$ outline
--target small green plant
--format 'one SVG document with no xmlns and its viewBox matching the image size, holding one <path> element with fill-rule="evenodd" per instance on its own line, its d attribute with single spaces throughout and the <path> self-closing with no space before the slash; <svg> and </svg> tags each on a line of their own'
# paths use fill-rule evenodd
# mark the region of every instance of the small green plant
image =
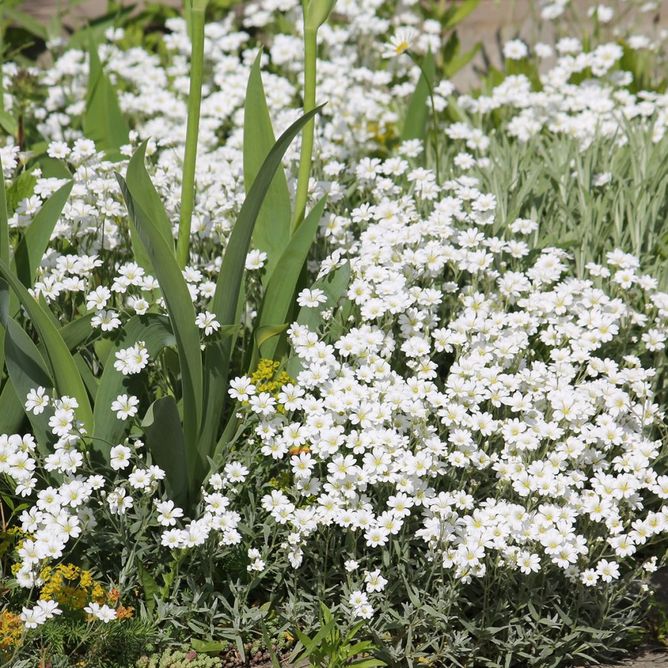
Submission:
<svg viewBox="0 0 668 668">
<path fill-rule="evenodd" d="M 194 650 L 186 648 L 182 649 L 173 649 L 169 648 L 161 652 L 141 657 L 136 663 L 136 668 L 219 668 L 221 664 L 219 659 L 199 653 Z"/>
<path fill-rule="evenodd" d="M 319 668 L 342 668 L 346 667 L 363 668 L 372 668 L 387 665 L 383 660 L 373 657 L 372 653 L 376 650 L 375 644 L 370 640 L 359 640 L 358 636 L 366 624 L 362 620 L 350 627 L 347 631 L 338 624 L 331 610 L 321 602 L 320 611 L 319 629 L 311 638 L 302 631 L 296 628 L 295 633 L 303 649 L 299 652 L 294 660 L 297 664 L 308 661 L 308 665 Z"/>
</svg>

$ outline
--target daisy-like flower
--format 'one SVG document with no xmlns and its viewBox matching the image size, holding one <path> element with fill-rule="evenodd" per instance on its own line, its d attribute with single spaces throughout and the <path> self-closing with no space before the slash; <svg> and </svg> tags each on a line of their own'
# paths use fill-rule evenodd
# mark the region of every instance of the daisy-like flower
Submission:
<svg viewBox="0 0 668 668">
<path fill-rule="evenodd" d="M 136 415 L 138 411 L 139 400 L 136 396 L 123 394 L 117 396 L 111 405 L 111 409 L 116 412 L 116 417 L 120 420 L 125 420 Z"/>
<path fill-rule="evenodd" d="M 118 445 L 111 448 L 110 455 L 110 464 L 113 470 L 118 470 L 124 469 L 130 464 L 131 450 L 126 446 L 122 445 Z"/>
<path fill-rule="evenodd" d="M 97 602 L 92 602 L 83 609 L 89 614 L 104 623 L 108 623 L 116 619 L 116 611 L 112 608 L 105 604 L 100 606 Z"/>
<path fill-rule="evenodd" d="M 35 415 L 41 414 L 48 405 L 50 400 L 45 388 L 41 386 L 37 388 L 29 391 L 25 404 L 25 410 L 31 412 Z"/>
<path fill-rule="evenodd" d="M 196 316 L 196 323 L 199 328 L 204 330 L 206 337 L 219 329 L 220 325 L 214 314 L 208 311 L 204 311 Z"/>
<path fill-rule="evenodd" d="M 323 291 L 319 289 L 305 289 L 300 292 L 297 300 L 299 305 L 303 307 L 315 308 L 327 301 L 327 297 Z"/>
<path fill-rule="evenodd" d="M 382 54 L 384 58 L 392 58 L 397 57 L 410 50 L 413 46 L 415 40 L 418 34 L 414 29 L 407 27 L 397 29 L 395 34 L 385 46 Z"/>
<path fill-rule="evenodd" d="M 122 349 L 115 353 L 116 360 L 113 367 L 124 375 L 129 375 L 141 372 L 147 366 L 149 359 L 148 351 L 145 346 L 144 342 L 138 342 L 133 346 Z"/>
</svg>

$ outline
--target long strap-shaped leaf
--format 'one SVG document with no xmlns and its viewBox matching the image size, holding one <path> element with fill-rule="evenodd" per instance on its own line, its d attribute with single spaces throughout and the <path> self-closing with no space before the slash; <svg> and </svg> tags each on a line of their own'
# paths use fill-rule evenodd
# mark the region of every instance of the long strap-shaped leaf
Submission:
<svg viewBox="0 0 668 668">
<path fill-rule="evenodd" d="M 5 186 L 3 169 L 1 159 L 0 162 L 0 259 L 8 265 L 10 261 L 10 250 L 8 218 Z M 0 281 L 0 322 L 6 324 L 8 320 L 10 307 L 9 300 L 9 291 L 8 284 L 4 281 Z M 4 330 L 0 332 L 0 378 L 4 370 L 5 363 L 4 352 Z M 3 95 L 2 90 L 0 87 L 0 95 Z"/>
<path fill-rule="evenodd" d="M 154 224 L 169 247 L 174 249 L 174 239 L 172 233 L 171 223 L 163 203 L 152 182 L 145 168 L 145 156 L 147 141 L 144 141 L 137 149 L 128 163 L 126 175 L 127 185 L 134 201 L 142 209 L 144 213 Z M 133 248 L 134 253 L 137 254 L 137 248 Z"/>
<path fill-rule="evenodd" d="M 117 174 L 117 178 L 143 246 L 151 263 L 165 300 L 169 316 L 176 339 L 180 365 L 183 402 L 183 428 L 193 477 L 197 468 L 195 463 L 199 456 L 197 446 L 203 410 L 203 381 L 202 360 L 199 331 L 195 322 L 196 314 L 187 284 L 177 263 L 174 253 L 161 233 L 159 225 L 140 205 L 132 196 L 124 179 Z"/>
<path fill-rule="evenodd" d="M 23 238 L 17 248 L 15 254 L 15 262 L 17 274 L 22 282 L 26 287 L 32 287 L 35 279 L 35 275 L 50 241 L 52 233 L 66 203 L 74 183 L 71 181 L 55 191 L 43 205 L 26 230 Z"/>
<path fill-rule="evenodd" d="M 217 281 L 212 310 L 222 326 L 235 324 L 237 309 L 247 255 L 256 220 L 276 172 L 288 147 L 300 131 L 325 105 L 321 105 L 302 116 L 281 135 L 264 161 L 248 193 L 231 233 Z M 228 373 L 231 345 L 230 338 L 208 347 L 205 362 L 206 403 L 202 428 L 201 450 L 204 457 L 210 457 L 215 449 L 222 414 L 226 399 Z"/>
<path fill-rule="evenodd" d="M 269 279 L 260 312 L 258 327 L 264 327 L 271 326 L 286 322 L 301 272 L 315 238 L 319 222 L 322 217 L 327 197 L 323 197 L 314 207 L 304 221 L 296 230 Z M 258 343 L 265 357 L 273 358 L 278 344 L 278 339 L 274 337 L 266 341 L 264 346 Z"/>
<path fill-rule="evenodd" d="M 82 420 L 88 432 L 91 433 L 93 425 L 93 415 L 86 389 L 75 362 L 57 327 L 52 321 L 50 314 L 32 296 L 21 282 L 13 273 L 6 262 L 0 260 L 0 275 L 9 285 L 28 314 L 42 342 L 49 371 L 54 380 L 58 394 L 72 396 L 79 402 L 78 414 Z"/>
<path fill-rule="evenodd" d="M 144 341 L 150 357 L 155 358 L 165 346 L 174 346 L 175 338 L 170 328 L 168 318 L 155 314 L 147 314 L 142 316 L 134 316 L 124 325 L 122 338 L 116 342 L 105 364 L 94 403 L 95 429 L 93 447 L 107 457 L 112 446 L 121 440 L 127 429 L 126 424 L 119 420 L 111 409 L 111 405 L 118 395 L 127 391 L 126 385 L 127 379 L 114 366 L 114 353 L 139 341 Z"/>
<path fill-rule="evenodd" d="M 104 72 L 98 56 L 96 45 L 91 32 L 91 39 L 89 47 L 89 75 L 86 107 L 83 116 L 83 130 L 85 135 L 94 141 L 98 150 L 107 151 L 110 158 L 121 158 L 119 150 L 121 146 L 128 143 L 129 131 L 128 125 L 121 111 L 116 92 L 109 79 Z"/>
<path fill-rule="evenodd" d="M 246 92 L 244 111 L 243 167 L 245 184 L 247 192 L 252 185 L 264 160 L 274 145 L 275 139 L 266 99 L 260 70 L 262 51 L 260 51 L 251 69 Z M 291 204 L 287 182 L 282 166 L 279 166 L 268 190 L 258 216 L 253 233 L 253 243 L 258 249 L 268 254 L 265 277 L 269 277 L 290 239 L 291 225 Z"/>
</svg>

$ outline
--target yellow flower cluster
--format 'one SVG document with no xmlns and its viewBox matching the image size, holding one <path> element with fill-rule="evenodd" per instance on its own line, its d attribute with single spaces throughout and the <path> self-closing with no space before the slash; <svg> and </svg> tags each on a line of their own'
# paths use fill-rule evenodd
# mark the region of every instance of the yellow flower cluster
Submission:
<svg viewBox="0 0 668 668">
<path fill-rule="evenodd" d="M 0 659 L 6 658 L 21 644 L 23 632 L 23 625 L 18 615 L 13 613 L 8 610 L 3 610 L 0 614 Z"/>
<path fill-rule="evenodd" d="M 267 392 L 276 398 L 282 387 L 294 380 L 284 371 L 277 373 L 280 365 L 279 362 L 268 359 L 261 359 L 258 364 L 256 369 L 251 375 L 251 381 L 256 388 L 258 392 Z"/>
<path fill-rule="evenodd" d="M 46 567 L 40 574 L 40 578 L 45 582 L 40 591 L 40 599 L 45 600 L 54 600 L 64 609 L 79 610 L 86 606 L 91 600 L 101 605 L 107 601 L 107 593 L 103 587 L 95 581 L 90 571 L 82 569 L 72 564 L 60 564 L 55 567 Z"/>
</svg>

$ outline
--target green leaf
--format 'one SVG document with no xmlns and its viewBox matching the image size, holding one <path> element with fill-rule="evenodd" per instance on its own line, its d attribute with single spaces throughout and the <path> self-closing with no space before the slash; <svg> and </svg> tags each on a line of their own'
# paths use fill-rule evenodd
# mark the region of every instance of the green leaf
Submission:
<svg viewBox="0 0 668 668">
<path fill-rule="evenodd" d="M 107 354 L 106 360 L 100 360 L 105 364 L 94 403 L 95 426 L 93 447 L 108 458 L 110 448 L 121 440 L 127 428 L 124 422 L 117 419 L 115 414 L 111 409 L 111 405 L 118 395 L 127 392 L 127 377 L 114 368 L 115 352 L 132 345 L 138 341 L 143 341 L 152 360 L 156 357 L 164 347 L 175 345 L 176 340 L 169 325 L 169 320 L 165 316 L 152 314 L 133 316 L 125 325 L 122 336 Z"/>
<path fill-rule="evenodd" d="M 179 507 L 188 507 L 190 502 L 189 496 L 190 464 L 180 417 L 175 399 L 171 395 L 152 402 L 142 422 L 147 446 L 156 464 L 162 468 L 166 474 L 165 481 L 168 494 Z"/>
<path fill-rule="evenodd" d="M 26 198 L 33 194 L 37 179 L 31 171 L 25 170 L 20 172 L 10 185 L 6 190 L 6 205 L 8 213 L 14 213 L 19 203 Z"/>
<path fill-rule="evenodd" d="M 5 16 L 11 20 L 15 24 L 19 26 L 36 37 L 45 42 L 48 40 L 48 34 L 46 28 L 38 21 L 30 15 L 25 12 L 12 8 L 6 8 L 4 11 Z"/>
<path fill-rule="evenodd" d="M 260 328 L 275 323 L 286 322 L 295 294 L 296 287 L 303 267 L 315 239 L 319 223 L 322 217 L 327 197 L 323 197 L 314 207 L 304 221 L 296 230 L 289 244 L 283 253 L 277 265 L 268 282 L 267 287 L 263 300 L 258 321 Z M 263 349 L 264 357 L 273 358 L 279 341 L 274 340 Z"/>
<path fill-rule="evenodd" d="M 74 351 L 88 339 L 92 336 L 99 335 L 100 330 L 93 329 L 91 325 L 92 318 L 94 317 L 94 313 L 88 313 L 68 323 L 61 328 L 61 335 L 67 346 L 70 351 Z"/>
<path fill-rule="evenodd" d="M 15 252 L 15 261 L 17 274 L 23 285 L 29 288 L 33 286 L 37 270 L 48 247 L 54 229 L 70 194 L 74 183 L 70 181 L 55 192 L 48 198 L 25 231 L 24 235 Z"/>
<path fill-rule="evenodd" d="M 255 332 L 255 339 L 256 345 L 259 349 L 268 341 L 286 331 L 289 326 L 286 322 L 282 324 L 274 325 L 264 325 L 257 328 Z"/>
<path fill-rule="evenodd" d="M 248 193 L 265 159 L 275 143 L 275 139 L 260 72 L 262 51 L 260 51 L 251 69 L 246 92 L 244 112 L 244 129 L 243 152 L 244 182 Z M 279 165 L 264 200 L 256 221 L 253 236 L 253 243 L 258 249 L 267 253 L 265 280 L 270 275 L 290 239 L 291 200 L 283 167 Z"/>
<path fill-rule="evenodd" d="M 0 111 L 0 127 L 6 131 L 9 135 L 16 136 L 18 129 L 18 125 L 16 119 L 9 113 L 5 111 Z"/>
<path fill-rule="evenodd" d="M 321 311 L 334 308 L 346 291 L 350 281 L 350 265 L 346 263 L 313 283 L 312 288 L 323 290 L 328 300 L 318 308 L 301 308 L 297 318 L 297 323 L 306 326 L 313 331 L 317 331 L 324 322 Z M 298 357 L 294 356 L 288 360 L 287 369 L 288 374 L 293 377 L 297 376 L 302 367 Z"/>
<path fill-rule="evenodd" d="M 0 161 L 0 259 L 8 265 L 10 262 L 10 247 L 8 217 L 4 174 L 1 159 Z M 6 282 L 0 280 L 0 322 L 4 323 L 9 316 L 9 288 Z M 0 372 L 3 365 L 3 359 L 0 359 Z M 0 337 L 0 345 L 2 341 Z"/>
<path fill-rule="evenodd" d="M 424 58 L 422 64 L 423 71 L 408 106 L 401 136 L 402 140 L 415 139 L 424 139 L 426 132 L 428 113 L 427 103 L 430 89 L 433 89 L 436 75 L 436 71 L 435 60 L 430 50 Z"/>
<path fill-rule="evenodd" d="M 194 651 L 205 654 L 218 654 L 224 651 L 228 647 L 227 643 L 211 640 L 205 641 L 194 638 L 189 642 Z"/>
<path fill-rule="evenodd" d="M 25 412 L 24 405 L 27 395 L 31 390 L 41 386 L 48 390 L 54 388 L 54 382 L 48 371 L 47 366 L 37 347 L 25 331 L 14 319 L 10 318 L 7 323 L 4 345 L 4 351 L 9 379 L 7 384 L 13 387 L 15 397 L 18 401 L 22 412 Z M 31 424 L 33 433 L 43 454 L 46 450 L 49 432 L 48 424 L 49 412 L 38 415 L 31 413 L 26 413 Z"/>
<path fill-rule="evenodd" d="M 85 110 L 83 116 L 83 129 L 85 136 L 94 141 L 98 150 L 106 151 L 110 159 L 121 158 L 120 147 L 129 142 L 129 127 L 121 111 L 116 92 L 109 79 L 104 72 L 97 51 L 95 43 L 91 38 L 89 49 L 89 76 Z"/>
<path fill-rule="evenodd" d="M 146 214 L 133 198 L 123 178 L 117 174 L 118 180 L 141 241 L 145 249 L 165 300 L 169 316 L 176 339 L 181 373 L 181 386 L 183 401 L 183 428 L 188 450 L 189 472 L 191 476 L 192 491 L 199 487 L 196 478 L 200 473 L 210 452 L 200 452 L 197 446 L 203 414 L 203 381 L 202 360 L 199 331 L 195 322 L 195 311 L 188 287 L 176 260 L 173 247 L 168 244 L 160 230 L 160 223 Z"/>
<path fill-rule="evenodd" d="M 12 382 L 8 381 L 5 384 L 0 395 L 0 433 L 10 434 L 14 433 L 18 433 L 25 417 L 25 411 L 24 406 L 18 398 Z M 4 359 L 4 345 L 2 353 Z"/>
<path fill-rule="evenodd" d="M 469 63 L 477 54 L 482 49 L 482 42 L 477 42 L 470 50 L 460 55 L 456 55 L 446 61 L 444 65 L 443 71 L 446 77 L 452 77 Z"/>
<path fill-rule="evenodd" d="M 78 401 L 79 407 L 77 412 L 89 434 L 93 427 L 93 415 L 85 386 L 72 356 L 57 327 L 50 319 L 54 316 L 37 302 L 13 273 L 5 262 L 0 259 L 0 276 L 5 279 L 26 311 L 39 335 L 46 355 L 46 362 L 51 376 L 55 382 L 55 388 L 59 395 L 66 395 L 74 397 Z"/>
<path fill-rule="evenodd" d="M 141 583 L 144 594 L 144 598 L 148 612 L 151 613 L 154 611 L 156 604 L 156 596 L 158 596 L 160 592 L 160 587 L 155 579 L 144 565 L 139 561 L 136 562 L 138 576 Z"/>
<path fill-rule="evenodd" d="M 72 175 L 66 163 L 62 160 L 52 158 L 45 155 L 39 159 L 38 163 L 42 173 L 42 178 L 55 178 L 71 180 L 72 179 Z"/>
<path fill-rule="evenodd" d="M 126 178 L 126 182 L 135 207 L 139 207 L 144 217 L 153 222 L 166 244 L 173 250 L 174 246 L 174 241 L 171 224 L 163 203 L 152 182 L 145 167 L 145 154 L 147 143 L 145 140 L 137 149 L 128 163 Z M 145 257 L 150 262 L 143 247 L 139 248 L 135 245 L 135 240 L 141 244 L 140 240 L 133 236 L 133 254 Z M 131 235 L 137 235 L 135 226 L 131 219 L 130 224 Z"/>
<path fill-rule="evenodd" d="M 265 159 L 247 195 L 231 233 L 218 277 L 212 305 L 212 310 L 221 326 L 235 325 L 246 259 L 254 226 L 274 176 L 288 147 L 303 127 L 322 109 L 322 105 L 305 114 L 288 128 L 279 138 Z M 205 399 L 204 420 L 202 428 L 202 451 L 207 456 L 211 456 L 216 446 L 223 409 L 226 399 L 231 343 L 228 339 L 208 346 L 205 361 Z"/>
<path fill-rule="evenodd" d="M 447 17 L 443 23 L 443 27 L 446 29 L 454 28 L 476 9 L 480 2 L 480 0 L 463 0 L 462 4 L 457 5 Z"/>
<path fill-rule="evenodd" d="M 113 11 L 91 21 L 83 28 L 73 33 L 69 39 L 67 46 L 70 49 L 79 49 L 84 50 L 93 38 L 97 44 L 104 40 L 104 34 L 107 29 L 112 27 L 116 27 L 135 10 L 135 6 L 131 5 L 126 7 L 118 7 Z"/>
</svg>

